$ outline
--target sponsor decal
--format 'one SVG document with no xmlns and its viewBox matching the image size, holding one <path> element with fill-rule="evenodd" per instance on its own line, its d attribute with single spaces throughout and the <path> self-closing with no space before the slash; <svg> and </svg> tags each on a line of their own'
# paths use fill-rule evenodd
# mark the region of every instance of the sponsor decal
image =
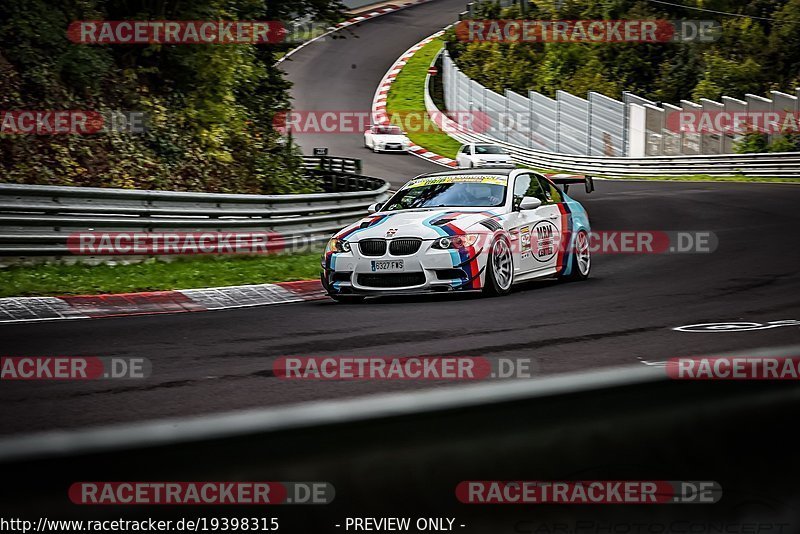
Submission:
<svg viewBox="0 0 800 534">
<path fill-rule="evenodd" d="M 556 225 L 548 221 L 541 221 L 533 226 L 532 232 L 535 236 L 536 240 L 536 251 L 533 256 L 536 261 L 543 262 L 547 262 L 551 260 L 560 249 L 560 233 Z"/>
<path fill-rule="evenodd" d="M 524 257 L 529 256 L 531 251 L 531 230 L 529 226 L 525 226 L 519 229 L 520 237 L 520 250 Z"/>
<path fill-rule="evenodd" d="M 505 186 L 508 180 L 507 176 L 496 175 L 492 176 L 474 175 L 449 175 L 451 176 L 421 178 L 410 182 L 404 187 L 407 189 L 419 187 L 423 187 L 433 185 L 459 183 L 482 183 Z"/>
</svg>

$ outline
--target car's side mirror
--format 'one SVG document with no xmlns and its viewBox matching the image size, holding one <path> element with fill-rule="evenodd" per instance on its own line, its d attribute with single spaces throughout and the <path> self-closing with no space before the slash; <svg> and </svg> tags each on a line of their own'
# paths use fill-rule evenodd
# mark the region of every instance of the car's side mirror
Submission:
<svg viewBox="0 0 800 534">
<path fill-rule="evenodd" d="M 535 197 L 525 196 L 519 204 L 520 210 L 533 210 L 537 208 L 542 205 L 542 201 Z"/>
<path fill-rule="evenodd" d="M 378 212 L 381 209 L 382 205 L 381 203 L 374 203 L 368 207 L 368 213 L 371 214 Z"/>
</svg>

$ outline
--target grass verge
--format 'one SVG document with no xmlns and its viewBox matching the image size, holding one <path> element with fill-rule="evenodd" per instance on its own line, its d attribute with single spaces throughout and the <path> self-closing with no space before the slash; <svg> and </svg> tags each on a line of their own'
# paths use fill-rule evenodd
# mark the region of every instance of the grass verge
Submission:
<svg viewBox="0 0 800 534">
<path fill-rule="evenodd" d="M 390 117 L 405 117 L 407 113 L 413 112 L 415 117 L 421 114 L 425 122 L 422 128 L 416 120 L 411 131 L 400 122 L 393 121 L 405 129 L 409 138 L 412 142 L 437 154 L 454 159 L 461 145 L 442 131 L 431 122 L 425 110 L 424 94 L 427 71 L 434 58 L 443 45 L 443 41 L 439 39 L 434 39 L 415 54 L 402 69 L 391 86 L 387 99 L 387 112 Z"/>
<path fill-rule="evenodd" d="M 318 278 L 320 269 L 320 252 L 298 254 L 282 254 L 263 256 L 202 256 L 182 258 L 168 262 L 152 258 L 136 264 L 100 265 L 75 264 L 71 265 L 49 263 L 40 265 L 10 266 L 0 270 L 0 297 L 17 296 L 43 296 L 81 294 L 117 293 L 239 285 L 301 280 Z"/>
</svg>

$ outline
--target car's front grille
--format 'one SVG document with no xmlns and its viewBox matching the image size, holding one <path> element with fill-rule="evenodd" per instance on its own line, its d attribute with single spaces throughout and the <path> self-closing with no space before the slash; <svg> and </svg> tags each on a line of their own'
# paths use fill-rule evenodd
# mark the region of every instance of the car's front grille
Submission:
<svg viewBox="0 0 800 534">
<path fill-rule="evenodd" d="M 408 287 L 422 285 L 426 280 L 424 272 L 413 272 L 411 273 L 393 273 L 371 274 L 358 274 L 358 281 L 359 285 L 367 287 L 383 288 L 402 287 Z"/>
<path fill-rule="evenodd" d="M 364 256 L 374 256 L 372 257 L 382 256 L 386 253 L 387 245 L 385 239 L 367 239 L 359 242 L 359 249 Z"/>
<path fill-rule="evenodd" d="M 393 144 L 389 143 L 391 144 L 386 144 L 385 147 L 387 149 L 401 149 L 403 145 L 399 144 Z"/>
<path fill-rule="evenodd" d="M 333 273 L 333 275 L 332 279 L 335 283 L 336 281 L 343 282 L 350 282 L 352 272 L 348 272 L 340 271 L 341 272 L 337 272 Z"/>
<path fill-rule="evenodd" d="M 389 245 L 389 251 L 391 255 L 398 256 L 402 256 L 415 254 L 420 248 L 422 240 L 417 238 L 399 238 L 391 241 Z"/>
</svg>

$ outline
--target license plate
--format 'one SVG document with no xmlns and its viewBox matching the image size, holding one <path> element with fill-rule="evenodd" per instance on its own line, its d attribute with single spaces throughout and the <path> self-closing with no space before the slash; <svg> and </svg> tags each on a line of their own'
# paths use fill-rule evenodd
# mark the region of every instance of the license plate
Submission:
<svg viewBox="0 0 800 534">
<path fill-rule="evenodd" d="M 404 260 L 382 260 L 380 261 L 371 261 L 371 268 L 373 272 L 382 271 L 404 271 Z"/>
</svg>

